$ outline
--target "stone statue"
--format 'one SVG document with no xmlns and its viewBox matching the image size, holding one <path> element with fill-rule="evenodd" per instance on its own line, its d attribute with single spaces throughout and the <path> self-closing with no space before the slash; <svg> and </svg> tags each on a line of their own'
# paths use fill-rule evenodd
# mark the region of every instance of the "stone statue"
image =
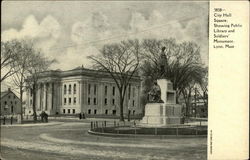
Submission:
<svg viewBox="0 0 250 160">
<path fill-rule="evenodd" d="M 164 52 L 166 48 L 167 47 L 162 47 L 162 52 L 160 56 L 160 60 L 159 64 L 160 68 L 160 77 L 163 78 L 165 74 L 166 64 L 167 60 L 166 56 Z"/>
<path fill-rule="evenodd" d="M 163 103 L 163 100 L 161 100 L 161 90 L 158 84 L 157 85 L 157 81 L 154 81 L 154 84 L 152 88 L 148 94 L 148 102 L 151 103 Z"/>
</svg>

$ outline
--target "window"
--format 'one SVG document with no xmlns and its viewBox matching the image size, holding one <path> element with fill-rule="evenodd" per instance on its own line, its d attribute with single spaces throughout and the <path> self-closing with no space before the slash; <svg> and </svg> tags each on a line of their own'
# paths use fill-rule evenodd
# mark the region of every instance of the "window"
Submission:
<svg viewBox="0 0 250 160">
<path fill-rule="evenodd" d="M 76 84 L 74 84 L 73 89 L 73 94 L 76 94 Z"/>
<path fill-rule="evenodd" d="M 108 110 L 105 110 L 105 114 L 107 115 L 108 114 Z"/>
<path fill-rule="evenodd" d="M 96 98 L 94 98 L 93 101 L 94 101 L 94 105 L 98 104 L 97 103 Z"/>
<path fill-rule="evenodd" d="M 68 109 L 68 113 L 70 114 L 70 109 Z"/>
<path fill-rule="evenodd" d="M 71 94 L 71 85 L 69 85 L 69 94 Z"/>
<path fill-rule="evenodd" d="M 76 104 L 76 97 L 74 97 L 74 102 L 72 103 Z"/>
<path fill-rule="evenodd" d="M 14 109 L 13 105 L 12 107 L 11 105 L 11 113 L 13 113 Z"/>
<path fill-rule="evenodd" d="M 133 106 L 135 106 L 135 101 L 133 99 Z"/>
<path fill-rule="evenodd" d="M 115 87 L 113 87 L 113 97 L 115 94 Z"/>
<path fill-rule="evenodd" d="M 64 94 L 68 93 L 67 92 L 67 87 L 68 86 L 64 85 Z"/>
<path fill-rule="evenodd" d="M 32 105 L 32 99 L 30 99 L 30 105 Z M 12 102 L 11 103 L 12 105 Z"/>
<path fill-rule="evenodd" d="M 96 83 L 94 86 L 94 95 L 96 95 L 97 87 Z"/>
<path fill-rule="evenodd" d="M 135 115 L 135 110 L 133 110 L 133 115 Z"/>
<path fill-rule="evenodd" d="M 130 115 L 131 114 L 131 110 L 129 110 L 128 114 Z"/>
<path fill-rule="evenodd" d="M 106 106 L 107 104 L 107 98 L 105 98 L 104 103 Z"/>
<path fill-rule="evenodd" d="M 63 109 L 63 113 L 65 114 L 65 109 Z"/>
<path fill-rule="evenodd" d="M 7 105 L 7 101 L 3 102 L 6 104 L 4 105 Z"/>
<path fill-rule="evenodd" d="M 32 90 L 30 88 L 30 96 L 32 96 Z"/>
<path fill-rule="evenodd" d="M 133 88 L 133 97 L 135 97 L 135 88 Z"/>
<path fill-rule="evenodd" d="M 94 114 L 98 113 L 97 112 L 96 108 L 94 111 Z"/>
<path fill-rule="evenodd" d="M 115 105 L 115 99 L 112 99 L 112 104 Z"/>
<path fill-rule="evenodd" d="M 9 94 L 8 98 L 10 99 L 11 97 Z"/>
<path fill-rule="evenodd" d="M 64 106 L 67 102 L 67 99 L 65 97 L 64 100 Z"/>
<path fill-rule="evenodd" d="M 88 105 L 90 105 L 90 98 L 88 98 Z"/>
<path fill-rule="evenodd" d="M 91 84 L 88 84 L 88 94 L 90 94 L 91 86 Z"/>
<path fill-rule="evenodd" d="M 11 104 L 14 104 L 12 103 L 14 102 L 10 101 Z"/>
<path fill-rule="evenodd" d="M 15 103 L 16 104 L 17 104 L 16 100 Z"/>
<path fill-rule="evenodd" d="M 91 109 L 89 109 L 88 112 L 88 114 L 91 114 Z"/>
<path fill-rule="evenodd" d="M 69 98 L 69 104 L 71 104 L 71 98 Z"/>
<path fill-rule="evenodd" d="M 113 110 L 113 115 L 116 115 L 116 110 Z"/>
<path fill-rule="evenodd" d="M 130 100 L 131 92 L 131 84 L 129 84 L 129 86 L 128 97 Z"/>
<path fill-rule="evenodd" d="M 14 100 L 16 97 L 17 96 L 13 96 Z"/>
<path fill-rule="evenodd" d="M 73 114 L 75 114 L 75 109 L 72 110 Z"/>
<path fill-rule="evenodd" d="M 105 97 L 107 94 L 108 87 L 106 86 L 105 86 Z"/>
</svg>

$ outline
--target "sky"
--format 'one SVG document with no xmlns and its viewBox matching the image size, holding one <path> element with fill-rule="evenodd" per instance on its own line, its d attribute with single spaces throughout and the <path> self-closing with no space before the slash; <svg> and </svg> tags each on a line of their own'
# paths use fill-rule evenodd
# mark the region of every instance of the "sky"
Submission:
<svg viewBox="0 0 250 160">
<path fill-rule="evenodd" d="M 170 38 L 174 38 L 180 43 L 186 41 L 192 41 L 200 45 L 202 62 L 208 66 L 208 2 L 187 2 L 183 1 L 179 2 L 163 1 L 152 2 L 148 1 L 141 2 L 137 1 L 107 1 L 103 2 L 99 1 L 71 1 L 73 2 L 65 1 L 2 1 L 1 28 L 1 41 L 6 41 L 16 39 L 32 38 L 36 47 L 42 50 L 45 55 L 58 61 L 58 63 L 54 64 L 51 68 L 56 69 L 67 70 L 75 68 L 78 66 L 90 67 L 91 63 L 86 57 L 90 55 L 97 55 L 100 49 L 104 44 L 118 42 L 122 40 L 131 39 L 158 38 L 156 39 Z"/>
</svg>

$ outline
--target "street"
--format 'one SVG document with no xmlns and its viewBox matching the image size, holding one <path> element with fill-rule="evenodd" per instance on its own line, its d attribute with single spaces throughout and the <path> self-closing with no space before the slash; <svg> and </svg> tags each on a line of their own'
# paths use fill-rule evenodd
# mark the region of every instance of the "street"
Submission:
<svg viewBox="0 0 250 160">
<path fill-rule="evenodd" d="M 174 159 L 206 159 L 207 145 L 206 147 L 207 139 L 205 138 L 181 138 L 177 139 L 171 138 L 166 139 L 148 138 L 141 138 L 107 137 L 90 135 L 86 132 L 90 129 L 90 122 L 86 120 L 83 121 L 77 120 L 55 120 L 42 124 L 34 124 L 7 126 L 1 126 L 1 158 L 9 160 L 15 159 L 26 160 L 31 159 L 42 160 L 46 159 L 51 160 L 58 159 L 91 159 L 95 160 L 100 159 L 104 160 L 107 159 Z"/>
</svg>

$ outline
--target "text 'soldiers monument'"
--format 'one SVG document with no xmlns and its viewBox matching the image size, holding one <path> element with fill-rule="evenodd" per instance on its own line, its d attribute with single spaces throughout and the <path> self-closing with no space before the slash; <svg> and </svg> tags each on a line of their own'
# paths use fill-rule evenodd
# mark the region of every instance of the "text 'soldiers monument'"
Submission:
<svg viewBox="0 0 250 160">
<path fill-rule="evenodd" d="M 145 115 L 142 120 L 141 123 L 142 125 L 155 126 L 165 126 L 171 124 L 180 124 L 181 122 L 181 105 L 176 104 L 176 93 L 174 89 L 173 91 L 173 85 L 171 81 L 163 78 L 167 76 L 166 75 L 165 69 L 167 69 L 165 65 L 166 65 L 166 57 L 164 51 L 165 51 L 165 47 L 163 47 L 162 50 L 161 56 L 161 60 L 159 64 L 160 68 L 160 76 L 161 78 L 156 81 L 154 81 L 154 85 L 153 85 L 151 90 L 148 94 L 148 102 L 145 107 Z"/>
</svg>

